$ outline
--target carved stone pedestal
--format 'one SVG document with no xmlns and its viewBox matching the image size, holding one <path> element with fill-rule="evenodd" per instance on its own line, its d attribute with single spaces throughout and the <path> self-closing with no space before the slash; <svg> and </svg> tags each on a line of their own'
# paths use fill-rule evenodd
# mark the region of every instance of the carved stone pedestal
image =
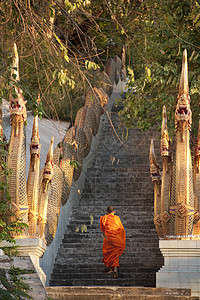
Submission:
<svg viewBox="0 0 200 300">
<path fill-rule="evenodd" d="M 16 238 L 16 244 L 11 244 L 7 242 L 4 241 L 0 243 L 0 248 L 5 247 L 18 246 L 17 251 L 19 252 L 19 256 L 23 256 L 24 257 L 28 256 L 30 257 L 32 262 L 43 285 L 45 286 L 46 276 L 39 264 L 39 259 L 44 253 L 46 249 L 46 247 L 45 242 L 41 239 L 37 237 L 28 237 L 26 238 Z"/>
<path fill-rule="evenodd" d="M 159 246 L 161 251 L 164 257 L 164 266 L 157 272 L 156 277 L 156 287 L 175 288 L 187 288 L 191 289 L 192 296 L 200 296 L 200 240 L 159 240 Z"/>
</svg>

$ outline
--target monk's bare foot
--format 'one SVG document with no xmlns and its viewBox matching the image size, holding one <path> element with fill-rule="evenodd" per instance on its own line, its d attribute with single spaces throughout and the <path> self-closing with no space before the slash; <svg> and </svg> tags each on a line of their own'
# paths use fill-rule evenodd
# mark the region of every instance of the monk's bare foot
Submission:
<svg viewBox="0 0 200 300">
<path fill-rule="evenodd" d="M 113 273 L 113 269 L 111 267 L 107 273 L 109 273 L 107 274 Z"/>
</svg>

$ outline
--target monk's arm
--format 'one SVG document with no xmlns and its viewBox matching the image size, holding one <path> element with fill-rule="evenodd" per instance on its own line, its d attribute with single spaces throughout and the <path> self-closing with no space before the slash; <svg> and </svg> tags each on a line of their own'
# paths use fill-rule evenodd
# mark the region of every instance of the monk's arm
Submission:
<svg viewBox="0 0 200 300">
<path fill-rule="evenodd" d="M 118 224 L 119 228 L 123 229 L 124 231 L 124 228 L 122 223 L 119 217 L 118 220 Z"/>
<path fill-rule="evenodd" d="M 101 216 L 100 221 L 100 229 L 105 235 L 105 227 L 103 223 L 103 216 Z"/>
</svg>

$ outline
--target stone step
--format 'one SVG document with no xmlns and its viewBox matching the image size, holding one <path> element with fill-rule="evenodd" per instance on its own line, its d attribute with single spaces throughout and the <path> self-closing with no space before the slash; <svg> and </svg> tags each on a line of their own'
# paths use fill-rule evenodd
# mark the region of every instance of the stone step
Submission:
<svg viewBox="0 0 200 300">
<path fill-rule="evenodd" d="M 116 203 L 115 207 L 116 215 L 127 215 L 128 212 L 129 216 L 134 215 L 136 214 L 135 210 L 137 211 L 139 208 L 141 216 L 142 215 L 146 215 L 146 211 L 149 211 L 149 207 L 150 209 L 151 207 L 153 212 L 152 204 L 154 203 L 148 203 L 148 201 L 144 201 L 143 204 L 144 204 L 144 208 L 142 211 L 143 205 L 142 207 L 142 203 L 138 203 L 138 205 L 133 203 L 133 205 L 132 206 L 128 205 L 126 206 L 125 203 L 120 206 L 119 205 L 119 200 L 117 205 Z M 94 200 L 93 204 L 93 206 L 91 202 L 87 207 L 87 211 L 82 209 L 79 208 L 81 207 L 77 207 L 73 209 L 72 215 L 83 214 L 87 215 L 87 214 L 92 212 L 100 214 L 103 212 L 105 215 L 106 213 L 106 204 L 104 207 L 104 204 L 97 206 Z M 126 207 L 124 207 L 125 204 Z"/>
<path fill-rule="evenodd" d="M 79 256 L 80 260 L 81 258 L 84 264 L 87 260 L 87 263 L 97 261 L 95 262 L 101 261 L 102 257 L 102 250 L 101 246 L 98 250 L 96 249 L 92 249 L 88 248 L 84 248 L 85 256 L 84 254 L 80 255 L 81 249 L 76 252 Z M 125 249 L 124 255 L 120 258 L 120 262 L 129 262 L 129 264 L 131 260 L 136 260 L 139 264 L 142 260 L 141 255 L 141 251 L 137 250 L 133 254 L 128 248 L 127 253 Z M 155 247 L 154 254 L 155 255 L 151 255 L 152 248 L 150 248 L 144 251 L 143 252 L 143 258 L 147 259 L 150 254 L 151 256 L 151 262 L 160 259 L 157 257 L 160 253 L 158 249 L 157 251 Z M 73 259 L 74 249 L 74 248 L 69 249 L 61 247 L 59 250 L 59 254 L 62 254 L 63 258 L 67 257 L 69 259 Z M 78 257 L 74 257 L 74 262 L 79 262 L 79 261 Z M 148 266 L 150 262 L 147 262 L 146 265 Z"/>
<path fill-rule="evenodd" d="M 112 179 L 117 178 L 117 180 L 120 178 L 128 180 L 129 179 L 140 178 L 144 178 L 150 180 L 151 180 L 150 175 L 150 170 L 149 166 L 146 168 L 137 167 L 131 168 L 127 168 L 118 167 L 117 169 L 112 167 L 98 166 L 94 166 L 93 169 L 88 169 L 87 172 L 88 177 L 87 175 L 86 183 L 88 182 L 92 182 L 96 180 L 100 180 L 104 181 L 106 177 Z"/>
<path fill-rule="evenodd" d="M 97 166 L 100 161 L 104 162 L 102 163 L 108 162 L 106 166 L 115 166 L 120 168 L 121 167 L 125 167 L 129 166 L 133 168 L 136 166 L 138 166 L 138 162 L 141 163 L 146 167 L 148 162 L 149 165 L 149 156 L 146 150 L 133 144 L 133 148 L 135 146 L 135 148 L 132 152 L 129 148 L 130 154 L 128 155 L 125 150 L 124 152 L 123 150 L 119 151 L 115 151 L 105 152 L 96 159 L 96 162 Z M 159 154 L 161 153 L 156 154 L 157 157 L 161 156 Z M 99 148 L 99 151 L 103 150 L 103 148 Z M 144 161 L 146 164 L 144 165 Z M 126 163 L 128 162 L 129 164 Z"/>
<path fill-rule="evenodd" d="M 148 164 L 148 168 L 141 167 L 136 166 L 132 168 L 125 167 L 121 166 L 115 167 L 107 166 L 109 165 L 104 166 L 100 165 L 103 166 L 99 170 L 96 168 L 95 170 L 91 170 L 87 171 L 88 177 L 87 175 L 86 183 L 89 182 L 93 182 L 96 180 L 98 184 L 102 178 L 102 180 L 104 183 L 106 178 L 107 179 L 111 180 L 113 183 L 115 178 L 116 178 L 118 182 L 120 178 L 125 181 L 133 181 L 137 179 L 138 180 L 142 178 L 146 181 L 151 181 L 150 172 L 150 168 Z M 115 173 L 114 171 L 115 168 Z"/>
<path fill-rule="evenodd" d="M 120 186 L 118 187 L 106 186 L 102 184 L 101 186 L 99 185 L 93 184 L 90 186 L 85 186 L 84 190 L 81 195 L 84 197 L 86 195 L 90 197 L 95 197 L 95 199 L 100 199 L 103 195 L 106 201 L 105 195 L 110 195 L 111 198 L 116 199 L 118 194 L 121 196 L 122 201 L 127 199 L 125 198 L 131 199 L 135 202 L 137 202 L 141 194 L 141 200 L 145 200 L 149 195 L 149 199 L 153 199 L 153 190 L 151 184 L 153 183 L 148 183 L 148 186 L 144 186 L 141 182 L 138 186 L 130 184 L 122 184 L 121 189 L 123 189 L 124 193 L 122 193 L 122 190 L 120 191 Z M 114 189 L 120 193 L 113 193 Z M 144 192 L 140 192 L 144 190 Z"/>
<path fill-rule="evenodd" d="M 118 207 L 119 205 L 119 197 L 117 201 L 117 194 L 115 193 L 106 192 L 102 191 L 101 193 L 94 188 L 94 190 L 90 192 L 87 188 L 82 195 L 82 199 L 80 205 L 85 202 L 87 203 L 87 200 L 92 200 L 94 206 L 99 204 L 99 200 L 100 202 L 101 200 L 102 208 L 106 206 L 106 203 L 116 202 L 115 203 Z M 141 191 L 133 192 L 127 192 L 125 191 L 121 197 L 120 199 L 121 207 L 124 205 L 132 207 L 135 205 L 138 207 L 142 208 L 142 206 L 143 206 L 145 210 L 145 205 L 152 205 L 154 200 L 152 191 L 150 194 L 150 192 L 146 194 L 144 193 L 142 197 L 141 198 L 141 203 L 140 201 L 140 197 Z M 103 198 L 104 200 L 102 204 L 102 202 Z"/>
<path fill-rule="evenodd" d="M 142 178 L 136 182 L 130 183 L 132 182 L 127 182 L 126 184 L 128 185 L 124 186 L 125 183 L 123 182 L 119 182 L 115 183 L 111 182 L 110 184 L 109 179 L 108 177 L 107 182 L 96 182 L 96 187 L 95 185 L 96 190 L 98 187 L 99 189 L 103 187 L 105 192 L 106 191 L 108 187 L 109 190 L 116 189 L 120 189 L 122 187 L 126 192 L 130 192 L 128 191 L 132 189 L 131 188 L 135 189 L 140 187 L 141 188 L 146 189 L 144 188 L 149 188 L 153 190 L 152 183 L 152 182 L 149 177 L 148 180 L 143 180 L 142 182 Z"/>
<path fill-rule="evenodd" d="M 101 234 L 98 237 L 95 233 L 95 237 L 93 238 L 89 237 L 89 236 L 87 237 L 81 234 L 75 236 L 73 232 L 66 234 L 63 240 L 64 243 L 75 243 L 84 244 L 82 245 L 89 243 L 98 242 L 98 244 L 101 243 L 103 244 L 103 238 Z M 140 237 L 139 232 L 136 236 L 136 233 L 132 238 L 128 239 L 127 239 L 126 243 L 131 246 L 135 243 L 135 245 L 139 246 L 148 245 L 148 243 L 144 243 L 137 241 L 138 240 L 136 239 Z M 158 245 L 158 240 L 156 234 L 156 232 L 154 237 L 152 237 L 152 243 L 155 243 L 153 244 Z M 147 235 L 143 235 L 145 240 L 145 238 L 149 238 L 149 234 L 145 234 Z"/>
<path fill-rule="evenodd" d="M 90 215 L 86 218 L 75 220 L 70 220 L 70 223 L 67 227 L 67 229 L 71 229 L 74 231 L 77 227 L 81 228 L 82 225 L 86 225 L 87 229 L 87 231 L 94 231 L 101 233 L 100 228 L 100 216 L 96 217 L 97 216 L 92 215 L 93 219 L 92 221 L 93 223 L 91 226 L 91 221 L 90 219 L 91 215 Z M 126 225 L 123 225 L 127 227 L 125 227 L 125 231 L 130 233 L 132 230 L 132 233 L 135 233 L 136 231 L 141 229 L 143 225 L 143 230 L 149 230 L 153 231 L 155 230 L 155 226 L 153 222 L 152 223 L 153 214 L 150 216 L 148 216 L 144 219 L 146 220 L 142 222 L 142 216 L 137 220 L 133 221 Z M 120 218 L 123 224 L 127 224 L 126 223 L 128 219 L 127 217 L 122 217 Z M 81 216 L 78 217 L 81 218 Z"/>
<path fill-rule="evenodd" d="M 94 174 L 98 172 L 101 174 L 105 174 L 107 175 L 109 173 L 113 173 L 115 177 L 115 174 L 127 174 L 127 176 L 132 176 L 132 174 L 138 174 L 142 172 L 142 173 L 144 172 L 149 174 L 149 165 L 144 167 L 142 170 L 140 167 L 133 167 L 129 165 L 128 165 L 125 167 L 118 166 L 116 169 L 116 166 L 106 166 L 98 165 L 100 166 L 95 165 L 91 168 L 88 168 L 87 172 L 90 173 L 94 173 Z"/>
<path fill-rule="evenodd" d="M 56 276 L 55 274 L 58 274 L 63 275 L 60 273 L 66 274 L 70 274 L 70 276 L 73 276 L 73 274 L 81 273 L 91 274 L 95 274 L 100 273 L 106 275 L 106 273 L 109 269 L 104 266 L 103 263 L 98 263 L 94 264 L 92 269 L 91 271 L 91 266 L 87 264 L 84 265 L 79 263 L 80 264 L 77 264 L 72 267 L 71 265 L 67 264 L 55 264 L 54 268 L 54 275 Z M 132 264 L 126 264 L 126 265 L 120 262 L 119 274 L 130 274 L 131 272 L 136 273 L 151 273 L 159 270 L 156 269 L 158 268 L 153 268 L 145 266 L 141 267 L 139 264 L 135 264 L 131 265 Z"/>
<path fill-rule="evenodd" d="M 77 239 L 72 239 L 72 241 L 67 240 L 63 240 L 62 243 L 62 247 L 71 248 L 77 248 L 85 246 L 87 247 L 87 246 L 95 248 L 103 245 L 103 236 L 102 236 L 97 240 L 92 241 L 92 245 L 91 243 L 91 239 L 85 240 L 84 241 Z M 156 247 L 158 250 L 158 240 L 155 240 L 151 239 L 148 243 L 148 241 L 146 242 L 141 239 L 139 240 L 126 240 L 127 247 L 128 249 L 128 246 L 132 248 L 133 247 L 137 247 L 137 248 L 141 247 L 141 249 L 142 249 L 148 245 L 149 249 L 150 248 Z"/>
<path fill-rule="evenodd" d="M 94 225 L 91 225 L 89 219 L 88 221 L 86 220 L 74 221 L 70 223 L 71 224 L 67 226 L 67 229 L 70 230 L 75 231 L 75 230 L 78 226 L 80 229 L 81 225 L 85 225 L 87 227 L 87 231 L 90 230 L 95 230 L 98 232 L 100 232 L 99 225 L 99 219 L 100 219 L 99 217 L 97 221 L 95 220 L 93 224 Z M 140 230 L 140 229 L 142 225 L 146 226 L 146 228 L 150 229 L 154 229 L 154 224 L 150 220 L 145 222 L 140 221 L 136 222 L 132 222 L 127 225 L 126 226 L 125 230 L 131 229 L 134 230 Z M 123 223 L 125 223 L 125 219 L 120 218 Z M 144 223 L 146 224 L 143 224 Z"/>
<path fill-rule="evenodd" d="M 123 194 L 120 199 L 121 199 L 120 204 L 121 202 L 121 207 L 129 201 L 129 206 L 139 203 L 137 204 L 141 206 L 144 204 L 144 201 L 148 202 L 152 204 L 154 198 L 153 197 L 153 190 L 147 190 L 146 189 L 147 193 L 141 193 L 141 190 L 139 190 L 135 192 L 129 192 L 125 190 Z M 81 194 L 83 198 L 81 202 L 86 200 L 84 198 L 89 199 L 93 199 L 94 202 L 97 202 L 103 198 L 105 199 L 105 203 L 106 202 L 116 201 L 116 204 L 119 203 L 119 199 L 116 193 L 110 193 L 110 191 L 107 191 L 107 192 L 103 190 L 101 192 L 97 191 L 95 187 L 93 187 L 93 189 L 86 188 Z M 110 199 L 106 198 L 106 195 L 109 195 Z M 141 198 L 141 205 L 139 201 L 140 201 Z M 132 204 L 131 202 L 132 200 Z"/>
<path fill-rule="evenodd" d="M 147 244 L 147 247 L 141 248 L 143 247 L 137 248 L 139 247 L 127 247 L 127 249 L 125 249 L 124 255 L 132 257 L 132 258 L 141 254 L 142 251 L 144 254 L 143 253 L 144 257 L 146 252 L 148 256 L 148 253 L 152 251 L 152 252 L 156 253 L 159 252 L 157 248 L 158 247 L 149 247 Z M 84 247 L 84 254 L 82 254 L 83 250 L 83 246 L 81 249 L 81 247 L 76 249 L 76 255 L 79 255 L 80 257 L 85 255 L 89 255 L 91 257 L 89 258 L 95 257 L 95 258 L 100 256 L 101 258 L 102 252 L 102 245 L 98 244 L 100 245 L 97 247 L 90 247 L 89 245 L 86 247 Z M 74 248 L 64 247 L 62 246 L 59 251 L 62 251 L 62 255 L 74 255 Z M 134 251 L 134 256 L 133 254 Z"/>
<path fill-rule="evenodd" d="M 141 211 L 138 211 L 137 208 L 139 209 L 141 207 L 134 206 L 136 207 L 136 211 L 131 209 L 131 207 L 129 207 L 129 209 L 123 207 L 123 209 L 117 212 L 119 213 L 115 214 L 127 221 L 127 219 L 132 221 L 133 219 L 141 220 L 141 218 L 145 218 L 147 215 L 147 218 L 153 216 L 153 210 L 149 211 L 149 209 Z M 76 210 L 71 214 L 70 218 L 71 218 L 79 220 L 79 218 L 83 218 L 86 219 L 90 218 L 91 214 L 94 218 L 99 218 L 100 220 L 100 216 L 104 215 L 106 210 L 106 206 L 104 207 L 97 206 L 91 210 L 89 206 L 87 212 L 85 211 L 80 211 L 80 209 Z M 115 210 L 117 211 L 117 206 L 115 206 Z M 153 223 L 153 218 L 152 221 Z"/>
<path fill-rule="evenodd" d="M 90 264 L 92 269 L 92 265 L 99 261 L 99 264 L 102 260 L 102 256 L 98 255 L 98 257 L 88 257 L 87 254 L 81 256 L 80 254 L 79 257 L 75 257 L 75 254 L 68 254 L 66 257 L 63 253 L 63 251 L 60 251 L 57 253 L 63 256 L 56 259 L 56 263 L 62 264 L 63 262 L 64 264 L 67 258 L 68 262 L 69 264 L 70 262 L 73 266 L 81 261 L 82 261 L 85 263 Z M 153 265 L 156 266 L 156 263 L 160 261 L 157 258 L 158 255 L 156 255 L 157 253 L 153 254 L 155 255 L 153 257 L 150 252 L 146 254 L 141 255 L 143 256 L 139 255 L 139 254 L 126 257 L 124 254 L 123 260 L 121 256 L 120 260 L 120 264 L 122 261 L 127 264 L 131 261 L 129 260 L 137 261 L 142 264 L 144 260 L 148 260 L 150 256 L 151 258 L 151 262 L 149 262 L 150 266 L 152 267 Z M 148 266 L 148 263 L 145 264 Z"/>
<path fill-rule="evenodd" d="M 147 235 L 148 238 L 148 234 L 155 234 L 156 232 L 156 231 L 154 227 L 150 228 L 149 227 L 147 228 L 140 228 L 140 232 L 138 232 L 138 229 L 132 228 L 125 228 L 126 234 L 130 237 L 143 235 L 144 238 L 144 235 Z M 88 228 L 88 232 L 84 233 L 86 232 L 74 232 L 74 236 L 82 236 L 89 237 L 88 233 L 93 237 L 93 235 L 100 234 L 101 234 L 100 228 Z M 69 234 L 70 236 L 70 233 Z"/>
<path fill-rule="evenodd" d="M 100 230 L 100 229 L 90 229 L 86 232 L 84 232 L 82 233 L 81 231 L 77 232 L 68 232 L 64 235 L 64 239 L 73 238 L 77 238 L 82 239 L 86 238 L 86 239 L 90 238 L 92 242 L 93 241 L 94 241 L 98 238 L 102 238 L 102 234 Z M 156 234 L 156 230 L 153 228 L 151 229 L 142 229 L 142 235 L 144 239 L 147 238 L 151 237 L 152 240 L 154 240 L 158 241 L 158 238 Z M 138 229 L 134 230 L 135 229 L 126 229 L 126 238 L 129 239 L 137 239 L 141 237 L 141 235 L 138 231 Z"/>
<path fill-rule="evenodd" d="M 102 285 L 109 286 L 138 286 L 151 287 L 155 287 L 155 275 L 153 276 L 151 275 L 149 279 L 148 277 L 145 279 L 141 278 L 131 278 L 129 274 L 129 277 L 125 279 L 116 278 L 92 279 L 72 279 L 74 278 L 68 279 L 57 279 L 51 280 L 51 286 L 100 286 L 104 286 Z"/>
<path fill-rule="evenodd" d="M 129 228 L 130 226 L 141 225 L 139 226 L 144 225 L 144 227 L 149 226 L 151 226 L 153 223 L 153 218 L 152 220 L 153 215 L 151 211 L 150 210 L 149 215 L 146 215 L 146 212 L 144 212 L 140 215 L 136 214 L 135 212 L 131 214 L 132 213 L 127 212 L 125 215 L 125 211 L 123 215 L 120 212 L 120 219 L 123 221 L 129 221 L 128 224 Z M 71 225 L 75 225 L 78 223 L 82 223 L 86 222 L 89 224 L 87 225 L 96 226 L 98 225 L 99 228 L 101 214 L 93 215 L 95 214 L 87 214 L 79 212 L 80 213 L 74 214 L 70 217 L 70 227 Z M 75 219 L 76 215 L 78 217 Z M 89 222 L 93 222 L 92 224 Z M 92 219 L 90 218 L 93 217 Z"/>
<path fill-rule="evenodd" d="M 123 206 L 123 202 L 126 202 L 126 200 L 132 199 L 132 205 L 138 202 L 140 199 L 140 197 L 143 204 L 143 201 L 148 200 L 152 202 L 154 198 L 153 195 L 153 189 L 144 190 L 144 192 L 140 189 L 134 192 L 126 191 L 128 190 L 124 189 L 124 192 L 120 199 L 122 204 L 121 206 Z M 108 200 L 112 199 L 115 200 L 119 199 L 116 193 L 114 193 L 114 194 L 109 191 L 102 190 L 97 192 L 97 190 L 95 186 L 92 187 L 94 188 L 87 188 L 81 193 L 82 197 L 86 197 L 90 198 L 91 197 L 97 201 L 103 198 L 108 201 Z M 104 197 L 107 195 L 109 195 L 110 199 Z M 131 203 L 128 204 L 131 206 Z"/>
<path fill-rule="evenodd" d="M 145 197 L 141 199 L 134 197 L 134 192 L 133 195 L 126 195 L 129 196 L 125 198 L 126 194 L 121 199 L 121 207 L 126 213 L 130 213 L 131 209 L 132 210 L 134 215 L 136 213 L 134 212 L 139 210 L 143 212 L 143 211 L 147 211 L 151 208 L 152 212 L 153 210 L 153 206 L 152 208 L 153 203 L 153 199 L 151 195 Z M 85 194 L 84 193 L 81 203 L 82 206 L 90 206 L 94 205 L 95 203 L 95 207 L 93 206 L 93 210 L 101 209 L 99 210 L 105 213 L 106 207 L 112 203 L 114 207 L 117 207 L 120 201 L 116 199 L 116 195 L 107 196 L 105 195 L 102 196 L 98 195 L 91 194 L 89 197 L 88 194 L 89 193 Z M 121 214 L 121 208 L 117 213 L 117 214 Z M 106 199 L 105 200 L 102 205 L 102 198 Z M 143 206 L 145 208 L 142 210 Z M 117 208 L 114 209 L 117 210 Z"/>
<path fill-rule="evenodd" d="M 99 244 L 102 245 L 103 243 L 103 237 L 101 236 L 94 240 L 88 239 L 82 239 L 74 237 L 70 238 L 67 238 L 63 239 L 62 243 L 64 248 L 66 244 L 66 247 L 71 246 L 72 248 L 73 244 L 75 249 L 76 245 L 78 247 L 83 247 L 85 244 L 87 247 L 88 243 L 90 245 L 94 243 L 94 244 L 99 245 Z M 139 247 L 146 247 L 147 245 L 152 246 L 157 245 L 158 248 L 158 240 L 156 235 L 154 240 L 152 237 L 151 242 L 145 242 L 140 240 L 142 239 L 134 240 L 136 239 L 128 240 L 126 241 L 127 247 L 134 247 L 132 246 Z"/>
<path fill-rule="evenodd" d="M 105 280 L 109 279 L 113 277 L 112 274 L 109 274 L 101 272 L 85 272 L 69 273 L 63 272 L 61 273 L 54 273 L 52 277 L 52 280 L 57 280 L 61 279 L 64 280 L 73 278 L 85 280 L 85 279 L 89 280 L 88 279 L 94 280 L 95 279 L 105 279 Z M 134 274 L 131 274 L 131 278 L 134 279 L 139 279 L 137 278 L 143 279 L 152 278 L 150 277 L 155 276 L 155 270 L 153 270 L 150 272 L 134 272 Z M 120 279 L 129 278 L 130 274 L 131 273 L 119 271 L 119 277 Z"/>
<path fill-rule="evenodd" d="M 63 247 L 69 249 L 78 247 L 76 248 L 79 248 L 85 246 L 86 249 L 89 248 L 95 249 L 101 247 L 102 247 L 104 239 L 103 236 L 99 236 L 97 241 L 96 239 L 93 240 L 89 238 L 90 239 L 73 239 L 70 241 L 66 239 L 63 240 Z M 149 249 L 158 249 L 158 241 L 157 239 L 153 240 L 153 238 L 150 243 L 147 243 L 136 241 L 133 239 L 127 239 L 126 242 L 126 251 L 129 252 L 129 248 L 133 249 L 138 249 L 142 250 Z"/>
<path fill-rule="evenodd" d="M 150 212 L 149 216 L 143 215 L 139 216 L 137 214 L 133 216 L 120 216 L 120 218 L 122 222 L 126 222 L 131 219 L 132 220 L 128 223 L 128 227 L 130 227 L 135 228 L 139 226 L 141 228 L 142 225 L 149 226 L 154 226 L 152 218 L 153 216 L 154 215 Z M 97 215 L 91 214 L 86 216 L 84 215 L 79 214 L 75 220 L 75 216 L 77 215 L 72 215 L 70 218 L 70 222 L 69 226 L 80 224 L 86 224 L 87 222 L 87 225 L 92 227 L 93 226 L 99 228 L 100 228 L 100 216 L 102 215 Z M 144 221 L 144 216 L 145 216 L 145 220 Z M 92 225 L 91 223 L 92 221 Z"/>
<path fill-rule="evenodd" d="M 164 296 L 158 295 L 154 296 L 150 295 L 136 295 L 134 296 L 130 295 L 126 295 L 124 296 L 120 294 L 116 294 L 114 299 L 116 300 L 120 299 L 121 300 L 152 300 L 156 299 L 163 300 L 185 300 L 190 299 L 197 300 L 196 296 L 195 298 L 194 298 L 187 296 Z M 104 294 L 102 299 L 102 294 L 89 295 L 83 295 L 77 294 L 79 295 L 74 294 L 72 297 L 72 295 L 62 294 L 49 293 L 49 296 L 53 298 L 55 300 L 62 300 L 60 299 L 67 300 L 89 300 L 87 299 L 94 300 L 113 300 L 113 295 L 108 294 Z"/>
<path fill-rule="evenodd" d="M 148 171 L 148 174 L 143 172 L 144 173 L 136 174 L 134 172 L 132 176 L 129 175 L 128 177 L 127 172 L 123 176 L 115 174 L 114 176 L 110 177 L 110 174 L 99 177 L 93 177 L 85 181 L 85 184 L 89 184 L 94 182 L 97 184 L 102 184 L 103 182 L 115 185 L 121 185 L 129 183 L 131 184 L 147 182 L 151 182 L 150 174 Z"/>
<path fill-rule="evenodd" d="M 127 203 L 125 202 L 127 201 L 122 201 L 122 205 L 120 207 L 119 205 L 119 201 L 115 203 L 115 207 L 116 215 L 120 215 L 118 216 L 125 215 L 134 215 L 139 213 L 141 215 L 146 215 L 150 208 L 152 212 L 153 210 L 152 206 L 153 202 L 153 201 L 146 199 L 144 201 L 138 202 L 134 203 L 133 198 L 132 201 L 131 205 Z M 93 212 L 99 214 L 106 214 L 106 210 L 107 206 L 108 203 L 112 203 L 112 199 L 109 199 L 109 201 L 101 201 L 101 206 L 100 203 L 100 199 L 96 201 L 92 201 L 92 198 L 88 204 L 86 199 L 83 199 L 81 203 L 83 207 L 87 204 L 87 208 L 88 207 L 87 211 L 83 209 L 80 209 L 81 205 L 73 210 L 72 215 L 86 214 Z M 144 209 L 141 208 L 145 207 L 144 208 Z"/>
<path fill-rule="evenodd" d="M 67 287 L 45 287 L 49 297 L 51 297 L 55 300 L 70 300 L 74 299 L 81 300 L 104 300 L 102 299 L 109 300 L 113 299 L 118 300 L 118 299 L 125 300 L 151 300 L 155 299 L 164 300 L 174 300 L 178 299 L 183 300 L 192 299 L 191 294 L 189 289 L 169 289 L 159 288 L 129 287 L 104 287 L 106 286 L 100 287 Z"/>
<path fill-rule="evenodd" d="M 163 257 L 158 255 L 159 254 L 160 254 L 157 250 L 157 254 L 151 260 L 147 261 L 146 262 L 139 257 L 135 259 L 132 253 L 128 255 L 125 251 L 124 253 L 120 258 L 120 269 L 124 272 L 128 271 L 127 270 L 135 272 L 137 271 L 139 272 L 142 270 L 151 270 L 153 269 L 158 271 L 159 267 L 155 265 L 155 260 L 160 261 L 161 265 L 160 268 L 163 264 Z M 89 265 L 89 259 L 85 254 L 86 259 L 81 261 L 81 260 L 74 261 L 74 266 L 73 264 L 72 268 L 76 269 L 82 269 L 82 268 L 86 269 L 91 267 L 91 265 Z M 102 262 L 102 260 L 103 256 L 101 251 L 99 255 L 95 261 L 92 257 L 91 259 L 93 266 L 93 268 L 98 269 L 106 269 L 105 265 Z M 66 269 L 70 268 L 71 261 L 66 260 L 64 261 L 65 257 L 62 262 L 59 262 L 59 258 L 57 258 L 55 265 L 55 269 L 59 270 L 64 268 Z"/>
<path fill-rule="evenodd" d="M 149 159 L 145 158 L 147 159 L 142 159 L 140 160 L 138 159 L 134 161 L 129 161 L 131 160 L 127 158 L 127 161 L 124 161 L 124 162 L 117 165 L 117 164 L 115 165 L 116 169 L 124 167 L 125 168 L 128 164 L 134 168 L 140 168 L 142 169 L 146 167 L 148 163 L 149 166 Z M 105 167 L 105 166 L 108 167 L 110 166 L 108 164 L 109 162 L 111 167 L 111 162 L 109 158 L 106 161 L 104 156 L 102 159 L 97 159 L 96 161 L 97 165 Z"/>
<path fill-rule="evenodd" d="M 122 206 L 120 208 L 118 205 L 119 202 L 112 201 L 112 199 L 108 199 L 111 201 L 104 201 L 104 203 L 100 205 L 100 201 L 96 202 L 91 200 L 87 201 L 88 200 L 84 200 L 83 205 L 83 207 L 87 205 L 88 207 L 87 211 L 86 211 L 79 207 L 79 208 L 75 209 L 71 215 L 72 216 L 78 215 L 77 216 L 84 214 L 85 215 L 91 215 L 89 214 L 100 216 L 105 215 L 107 206 L 111 205 L 111 203 L 115 203 L 115 205 L 113 204 L 116 213 L 119 217 L 123 216 L 127 216 L 128 218 L 138 216 L 145 216 L 149 214 L 152 214 L 153 212 L 152 204 L 148 203 L 148 200 L 144 202 L 144 208 L 142 211 L 142 207 L 141 203 L 135 203 L 135 207 L 133 202 L 133 200 L 130 206 L 127 202 L 122 202 Z M 92 206 L 92 202 L 94 206 Z"/>
</svg>

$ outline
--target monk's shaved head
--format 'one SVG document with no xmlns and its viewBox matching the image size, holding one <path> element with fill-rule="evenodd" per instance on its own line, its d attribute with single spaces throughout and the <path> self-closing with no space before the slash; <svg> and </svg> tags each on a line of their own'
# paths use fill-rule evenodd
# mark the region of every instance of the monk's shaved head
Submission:
<svg viewBox="0 0 200 300">
<path fill-rule="evenodd" d="M 113 212 L 114 212 L 114 207 L 112 206 L 108 206 L 107 209 L 107 213 L 109 214 Z"/>
</svg>

